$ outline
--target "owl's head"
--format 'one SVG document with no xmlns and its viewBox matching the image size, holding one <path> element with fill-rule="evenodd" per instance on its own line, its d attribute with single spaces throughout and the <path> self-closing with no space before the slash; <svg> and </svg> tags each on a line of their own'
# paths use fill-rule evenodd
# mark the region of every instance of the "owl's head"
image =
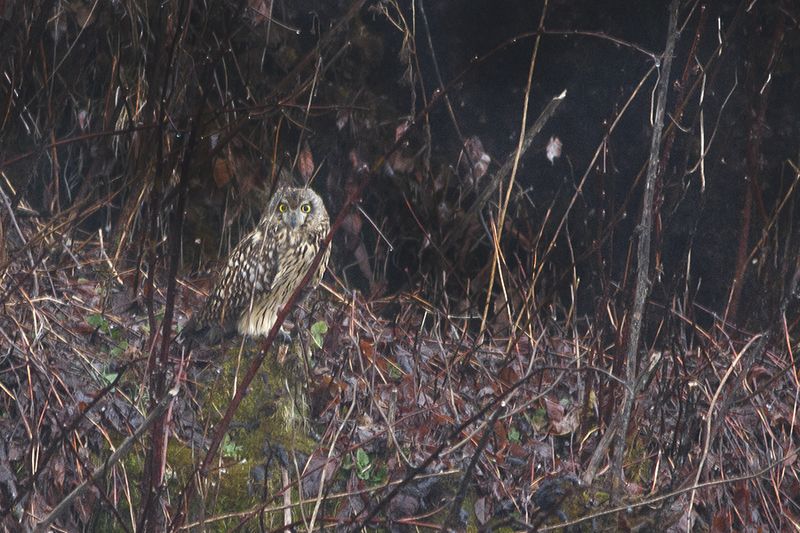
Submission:
<svg viewBox="0 0 800 533">
<path fill-rule="evenodd" d="M 276 190 L 269 205 L 269 213 L 292 231 L 300 229 L 316 229 L 321 225 L 328 224 L 328 215 L 322 200 L 317 193 L 308 188 L 283 187 Z"/>
</svg>

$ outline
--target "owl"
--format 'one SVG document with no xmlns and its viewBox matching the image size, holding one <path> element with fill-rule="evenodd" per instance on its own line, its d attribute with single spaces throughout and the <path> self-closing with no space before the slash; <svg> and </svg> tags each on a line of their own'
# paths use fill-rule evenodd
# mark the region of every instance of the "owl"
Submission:
<svg viewBox="0 0 800 533">
<path fill-rule="evenodd" d="M 256 227 L 238 243 L 229 256 L 202 308 L 194 314 L 183 330 L 183 336 L 191 338 L 204 337 L 206 341 L 213 342 L 236 331 L 245 336 L 266 336 L 274 325 L 277 315 L 307 273 L 330 228 L 329 217 L 321 197 L 309 188 L 282 187 L 276 190 Z M 304 297 L 315 288 L 324 273 L 330 254 L 329 246 L 307 286 Z"/>
</svg>

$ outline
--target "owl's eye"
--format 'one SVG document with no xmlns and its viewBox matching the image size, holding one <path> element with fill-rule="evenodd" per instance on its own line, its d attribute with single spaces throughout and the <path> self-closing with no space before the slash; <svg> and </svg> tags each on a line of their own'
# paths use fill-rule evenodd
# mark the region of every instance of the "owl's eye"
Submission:
<svg viewBox="0 0 800 533">
<path fill-rule="evenodd" d="M 311 204 L 307 203 L 303 204 L 302 204 L 300 208 L 303 213 L 310 213 L 311 211 Z"/>
<path fill-rule="evenodd" d="M 285 202 L 281 202 L 278 207 L 278 211 L 281 213 L 283 213 L 287 211 L 288 210 L 288 206 Z"/>
</svg>

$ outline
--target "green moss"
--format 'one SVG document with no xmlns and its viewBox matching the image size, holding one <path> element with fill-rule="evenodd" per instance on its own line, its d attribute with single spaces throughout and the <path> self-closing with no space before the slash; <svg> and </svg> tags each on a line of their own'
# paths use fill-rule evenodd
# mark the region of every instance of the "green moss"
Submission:
<svg viewBox="0 0 800 533">
<path fill-rule="evenodd" d="M 634 438 L 628 444 L 625 476 L 629 482 L 637 483 L 643 485 L 649 484 L 654 465 L 650 459 L 647 449 L 645 449 L 641 440 Z"/>
<path fill-rule="evenodd" d="M 299 347 L 296 343 L 289 346 L 280 346 L 266 357 L 258 374 L 251 384 L 242 401 L 233 420 L 229 434 L 231 440 L 241 447 L 244 458 L 262 458 L 265 443 L 281 446 L 287 449 L 309 453 L 315 448 L 315 442 L 307 436 L 308 414 L 305 386 L 306 382 L 298 356 Z M 237 347 L 228 352 L 219 377 L 207 393 L 210 408 L 205 414 L 213 416 L 212 422 L 217 422 L 234 393 L 234 383 L 238 384 L 247 367 L 258 352 L 258 346 L 246 342 L 240 359 Z M 281 365 L 279 358 L 286 360 Z M 239 376 L 237 380 L 237 365 Z"/>
<path fill-rule="evenodd" d="M 307 433 L 307 403 L 305 393 L 306 382 L 299 357 L 299 343 L 288 346 L 278 346 L 266 357 L 258 374 L 249 387 L 234 417 L 220 451 L 225 467 L 209 480 L 209 492 L 206 498 L 206 515 L 243 511 L 254 507 L 261 501 L 258 496 L 265 494 L 263 485 L 249 491 L 252 468 L 266 463 L 265 450 L 277 446 L 289 451 L 309 453 L 316 447 L 316 442 Z M 204 400 L 204 416 L 209 426 L 216 424 L 221 418 L 250 363 L 260 353 L 257 343 L 246 342 L 240 355 L 238 345 L 229 350 L 221 366 L 221 371 L 214 382 L 203 388 Z M 266 495 L 274 494 L 283 486 L 278 468 L 266 473 Z M 191 461 L 186 465 L 189 472 L 195 462 Z M 236 524 L 226 524 L 220 530 Z"/>
<path fill-rule="evenodd" d="M 215 521 L 214 516 L 246 511 L 256 508 L 259 504 L 276 505 L 281 502 L 263 500 L 278 493 L 283 485 L 279 468 L 274 467 L 266 473 L 266 479 L 253 483 L 251 470 L 266 463 L 265 450 L 277 445 L 288 451 L 310 453 L 317 445 L 307 434 L 307 403 L 305 399 L 305 378 L 298 355 L 299 343 L 289 346 L 280 346 L 267 356 L 258 374 L 247 391 L 233 419 L 219 452 L 220 460 L 214 463 L 214 470 L 207 476 L 202 504 L 192 513 L 189 522 L 205 517 L 209 522 L 204 524 L 206 531 L 226 531 L 239 525 L 241 517 Z M 213 428 L 221 419 L 237 385 L 260 348 L 254 343 L 246 342 L 240 358 L 238 346 L 229 350 L 213 381 L 197 383 L 195 394 L 199 404 L 195 411 L 202 427 Z M 171 499 L 176 498 L 206 453 L 176 439 L 170 439 L 167 452 L 166 492 Z M 131 485 L 132 502 L 120 501 L 116 508 L 122 517 L 130 517 L 129 506 L 140 508 L 139 486 L 143 476 L 147 439 L 121 461 Z M 101 510 L 94 519 L 93 529 L 99 531 L 117 531 L 119 525 L 109 513 Z M 280 525 L 283 516 L 265 517 L 267 523 L 274 521 L 274 528 Z M 282 352 L 284 363 L 279 363 L 278 352 Z M 213 434 L 213 429 L 207 429 L 207 439 Z M 126 437 L 120 436 L 118 444 Z"/>
</svg>

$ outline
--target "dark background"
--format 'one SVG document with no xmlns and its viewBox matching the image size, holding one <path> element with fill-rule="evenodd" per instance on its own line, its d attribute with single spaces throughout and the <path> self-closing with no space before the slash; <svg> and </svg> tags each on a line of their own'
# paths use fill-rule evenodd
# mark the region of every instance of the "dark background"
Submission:
<svg viewBox="0 0 800 533">
<path fill-rule="evenodd" d="M 408 135 L 404 166 L 391 180 L 378 168 L 361 205 L 395 248 L 393 253 L 361 214 L 338 247 L 334 265 L 348 286 L 377 295 L 423 286 L 437 299 L 449 290 L 469 308 L 482 291 L 491 246 L 484 221 L 456 240 L 470 239 L 470 254 L 447 239 L 472 197 L 458 163 L 463 140 L 476 136 L 492 159 L 489 176 L 516 146 L 529 61 L 543 5 L 539 2 L 433 2 L 424 6 L 427 22 L 407 4 L 368 3 L 343 22 L 347 2 L 274 2 L 272 24 L 261 14 L 272 3 L 255 1 L 196 4 L 188 14 L 178 5 L 152 3 L 6 2 L 0 5 L 4 73 L 0 138 L 3 172 L 30 206 L 41 214 L 66 209 L 77 200 L 118 193 L 78 228 L 89 233 L 102 226 L 113 235 L 127 216 L 135 236 L 143 189 L 158 188 L 166 201 L 152 207 L 166 213 L 173 208 L 191 116 L 201 118 L 188 181 L 184 255 L 187 272 L 202 267 L 226 250 L 259 211 L 269 181 L 291 169 L 300 145 L 307 145 L 320 173 L 314 182 L 335 214 L 353 172 L 351 154 L 371 165 L 391 149 L 397 126 L 413 115 L 423 117 Z M 783 296 L 797 255 L 796 196 L 789 193 L 795 175 L 787 163 L 798 155 L 798 42 L 796 8 L 784 2 L 759 2 L 748 11 L 735 2 L 685 4 L 681 11 L 683 28 L 672 70 L 668 116 L 683 108 L 668 142 L 658 186 L 654 298 L 667 304 L 674 294 L 684 294 L 711 312 L 723 314 L 730 304 L 734 321 L 763 323 Z M 647 81 L 609 137 L 607 128 L 654 60 L 625 42 L 659 54 L 665 41 L 666 7 L 662 2 L 555 2 L 549 3 L 531 91 L 529 123 L 551 98 L 565 90 L 568 96 L 521 161 L 511 214 L 527 240 L 510 239 L 504 244 L 524 275 L 530 274 L 534 252 L 551 240 L 582 175 L 589 173 L 553 251 L 543 257 L 545 306 L 567 295 L 573 263 L 581 280 L 579 295 L 586 313 L 592 314 L 593 302 L 617 295 L 628 273 L 631 238 L 641 206 L 641 174 L 649 149 L 653 77 Z M 706 146 L 704 191 L 698 169 L 701 69 L 707 68 L 703 104 Z M 439 85 L 435 62 L 454 110 L 461 138 L 441 100 L 421 113 Z M 551 165 L 543 152 L 551 135 L 563 141 L 563 156 Z M 591 168 L 591 157 L 605 138 L 603 154 Z M 311 83 L 315 88 L 308 117 L 305 112 Z M 441 254 L 425 244 L 427 231 Z M 761 241 L 749 262 L 739 249 L 749 252 Z M 318 55 L 294 71 L 303 56 Z M 408 21 L 418 16 L 415 36 Z M 153 142 L 154 126 L 164 141 Z M 315 79 L 314 64 L 325 66 Z"/>
</svg>

